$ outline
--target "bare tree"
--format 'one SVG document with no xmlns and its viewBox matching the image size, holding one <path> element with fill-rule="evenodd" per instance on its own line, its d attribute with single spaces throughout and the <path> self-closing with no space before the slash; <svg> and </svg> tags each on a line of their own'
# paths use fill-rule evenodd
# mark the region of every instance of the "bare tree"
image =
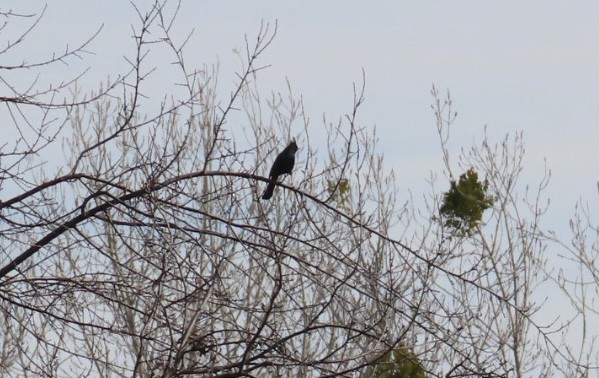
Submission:
<svg viewBox="0 0 599 378">
<path fill-rule="evenodd" d="M 219 92 L 217 67 L 190 67 L 185 54 L 191 35 L 179 40 L 175 31 L 181 4 L 158 1 L 147 9 L 138 8 L 133 33 L 136 48 L 127 59 L 129 70 L 91 93 L 84 94 L 75 86 L 78 75 L 46 91 L 31 83 L 25 90 L 6 84 L 14 92 L 3 98 L 17 134 L 0 149 L 4 201 L 1 206 L 0 308 L 6 319 L 1 328 L 0 366 L 4 375 L 29 376 L 261 376 L 357 376 L 392 351 L 404 351 L 432 376 L 548 376 L 556 367 L 575 372 L 585 362 L 562 350 L 548 334 L 554 330 L 534 321 L 540 306 L 531 296 L 544 266 L 544 239 L 538 223 L 546 205 L 541 201 L 545 179 L 531 198 L 519 201 L 517 183 L 523 151 L 520 135 L 495 145 L 486 140 L 459 158 L 459 170 L 474 169 L 486 178 L 494 207 L 470 233 L 452 233 L 439 212 L 442 193 L 433 190 L 426 209 L 417 209 L 410 200 L 399 206 L 394 173 L 383 166 L 383 158 L 376 154 L 376 137 L 357 117 L 364 98 L 364 84 L 355 86 L 349 114 L 314 130 L 292 89 L 265 97 L 259 88 L 262 55 L 276 35 L 276 24 L 263 24 L 255 38 L 246 38 L 235 85 L 224 98 Z M 283 182 L 270 202 L 259 201 L 273 157 L 293 136 L 299 147 L 294 174 Z M 176 91 L 159 102 L 145 95 L 165 68 L 148 60 L 154 48 L 169 54 L 176 66 Z M 445 142 L 453 119 L 450 99 L 442 101 L 434 90 L 436 119 L 449 180 L 456 178 Z M 88 41 L 46 62 L 0 67 L 4 71 L 29 68 L 42 69 L 84 55 Z M 65 160 L 54 167 L 39 153 L 54 147 L 62 140 L 68 147 Z M 32 16 L 4 13 L 9 20 L 35 20 Z"/>
<path fill-rule="evenodd" d="M 597 260 L 599 252 L 599 228 L 593 206 L 581 199 L 576 204 L 573 215 L 569 220 L 570 234 L 568 239 L 554 231 L 547 231 L 544 236 L 552 243 L 560 247 L 560 259 L 558 264 L 552 265 L 552 269 L 547 272 L 547 280 L 555 285 L 553 289 L 564 298 L 564 307 L 571 309 L 569 316 L 563 320 L 564 327 L 573 328 L 579 332 L 561 332 L 564 348 L 569 354 L 573 363 L 560 367 L 560 371 L 563 375 L 588 377 L 593 376 L 599 369 L 599 355 L 597 351 L 597 327 L 599 315 L 596 305 L 599 283 L 599 266 Z M 599 194 L 599 182 L 597 188 Z"/>
</svg>

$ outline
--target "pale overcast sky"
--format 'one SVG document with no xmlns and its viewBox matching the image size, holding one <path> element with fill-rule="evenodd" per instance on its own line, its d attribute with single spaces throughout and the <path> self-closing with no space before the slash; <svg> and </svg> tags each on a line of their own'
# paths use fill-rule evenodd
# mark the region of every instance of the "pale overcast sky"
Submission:
<svg viewBox="0 0 599 378">
<path fill-rule="evenodd" d="M 262 57 L 262 62 L 272 66 L 262 73 L 261 86 L 267 96 L 272 90 L 284 90 L 287 77 L 297 95 L 302 95 L 314 126 L 319 127 L 323 112 L 332 120 L 351 110 L 352 98 L 351 83 L 360 81 L 363 68 L 366 74 L 366 101 L 359 119 L 362 125 L 376 127 L 380 138 L 379 152 L 384 153 L 386 166 L 395 170 L 402 192 L 411 189 L 417 197 L 427 188 L 425 182 L 430 170 L 441 174 L 441 157 L 432 111 L 430 90 L 433 83 L 443 91 L 450 90 L 459 115 L 452 134 L 453 153 L 482 139 L 484 125 L 488 126 L 490 138 L 497 143 L 508 133 L 523 131 L 526 147 L 524 182 L 534 184 L 546 158 L 553 175 L 547 194 L 552 200 L 547 222 L 549 227 L 565 232 L 576 201 L 581 197 L 589 202 L 597 221 L 599 163 L 599 0 L 558 1 L 454 0 L 416 1 L 184 1 L 176 30 L 182 35 L 194 29 L 194 36 L 187 51 L 188 65 L 220 63 L 225 86 L 232 83 L 238 60 L 232 49 L 244 47 L 244 35 L 254 39 L 262 20 L 273 23 L 278 20 L 278 34 L 273 44 Z M 88 66 L 92 68 L 81 84 L 84 90 L 96 88 L 98 83 L 125 70 L 124 55 L 132 56 L 131 24 L 138 25 L 132 5 L 124 0 L 83 1 L 58 1 L 48 1 L 45 16 L 27 44 L 20 48 L 24 57 L 47 56 L 85 39 L 103 24 L 104 29 L 89 48 L 96 54 L 79 63 L 56 68 L 46 73 L 61 79 Z M 41 12 L 46 2 L 2 0 L 0 9 L 21 12 Z M 553 309 L 563 309 L 562 299 L 550 297 L 557 303 Z M 154 55 L 156 65 L 169 63 Z M 538 315 L 553 319 L 555 311 Z M 138 1 L 141 10 L 152 1 Z M 164 85 L 173 85 L 169 77 L 164 77 Z M 8 37 L 4 30 L 0 44 Z M 157 86 L 156 95 L 165 88 Z"/>
<path fill-rule="evenodd" d="M 459 116 L 453 130 L 453 147 L 468 146 L 482 139 L 484 125 L 488 125 L 489 136 L 497 142 L 507 133 L 523 130 L 527 151 L 527 173 L 533 177 L 546 159 L 553 174 L 549 193 L 556 219 L 570 213 L 580 195 L 595 204 L 599 174 L 599 1 L 471 1 L 449 0 L 421 1 L 340 1 L 184 1 L 176 30 L 182 34 L 195 30 L 187 55 L 189 64 L 220 63 L 223 77 L 230 78 L 239 61 L 231 50 L 243 47 L 245 34 L 252 40 L 263 21 L 279 24 L 277 38 L 261 59 L 272 67 L 262 73 L 262 87 L 265 93 L 284 89 L 285 79 L 289 79 L 296 94 L 303 96 L 311 120 L 317 127 L 323 113 L 333 119 L 351 110 L 351 83 L 360 81 L 362 68 L 366 74 L 366 100 L 360 119 L 363 125 L 376 126 L 381 140 L 380 151 L 386 155 L 386 166 L 395 168 L 401 188 L 424 189 L 424 180 L 430 170 L 439 172 L 441 160 L 432 112 L 430 90 L 433 83 L 441 90 L 450 89 Z M 136 24 L 134 9 L 127 0 L 47 2 L 46 15 L 22 53 L 36 55 L 61 50 L 66 43 L 73 45 L 87 37 L 103 24 L 104 28 L 90 48 L 95 54 L 81 64 L 93 68 L 81 84 L 91 86 L 125 69 L 123 55 L 132 55 L 131 24 Z M 1 9 L 22 12 L 40 12 L 46 2 L 4 1 Z M 140 1 L 139 5 L 142 10 L 151 1 Z M 72 64 L 65 71 L 78 69 Z M 155 64 L 167 64 L 157 59 Z"/>
</svg>

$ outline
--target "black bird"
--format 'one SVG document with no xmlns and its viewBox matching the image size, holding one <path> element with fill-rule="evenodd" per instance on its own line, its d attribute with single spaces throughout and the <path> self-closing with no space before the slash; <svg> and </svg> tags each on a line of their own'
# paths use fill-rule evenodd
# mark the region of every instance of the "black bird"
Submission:
<svg viewBox="0 0 599 378">
<path fill-rule="evenodd" d="M 276 158 L 272 166 L 270 171 L 269 176 L 270 181 L 262 196 L 262 200 L 267 200 L 271 198 L 277 181 L 278 177 L 284 174 L 291 174 L 295 161 L 295 154 L 298 148 L 296 143 L 293 140 Z"/>
</svg>

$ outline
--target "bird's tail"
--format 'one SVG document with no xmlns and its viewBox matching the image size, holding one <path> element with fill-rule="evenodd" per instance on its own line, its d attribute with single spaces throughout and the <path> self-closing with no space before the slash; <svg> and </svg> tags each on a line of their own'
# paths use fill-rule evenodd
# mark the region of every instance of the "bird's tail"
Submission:
<svg viewBox="0 0 599 378">
<path fill-rule="evenodd" d="M 272 196 L 274 191 L 275 185 L 275 181 L 277 180 L 271 179 L 269 182 L 269 183 L 262 196 L 263 201 L 264 200 L 269 200 Z"/>
</svg>

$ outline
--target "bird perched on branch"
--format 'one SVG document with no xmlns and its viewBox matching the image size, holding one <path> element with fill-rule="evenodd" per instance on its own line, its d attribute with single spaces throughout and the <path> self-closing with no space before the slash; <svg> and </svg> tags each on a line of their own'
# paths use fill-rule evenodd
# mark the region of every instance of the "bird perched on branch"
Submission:
<svg viewBox="0 0 599 378">
<path fill-rule="evenodd" d="M 278 177 L 284 174 L 291 174 L 295 161 L 295 154 L 298 148 L 296 143 L 293 140 L 276 158 L 271 168 L 269 175 L 270 180 L 267 187 L 264 192 L 262 196 L 262 200 L 267 200 L 271 198 L 277 181 Z"/>
</svg>

